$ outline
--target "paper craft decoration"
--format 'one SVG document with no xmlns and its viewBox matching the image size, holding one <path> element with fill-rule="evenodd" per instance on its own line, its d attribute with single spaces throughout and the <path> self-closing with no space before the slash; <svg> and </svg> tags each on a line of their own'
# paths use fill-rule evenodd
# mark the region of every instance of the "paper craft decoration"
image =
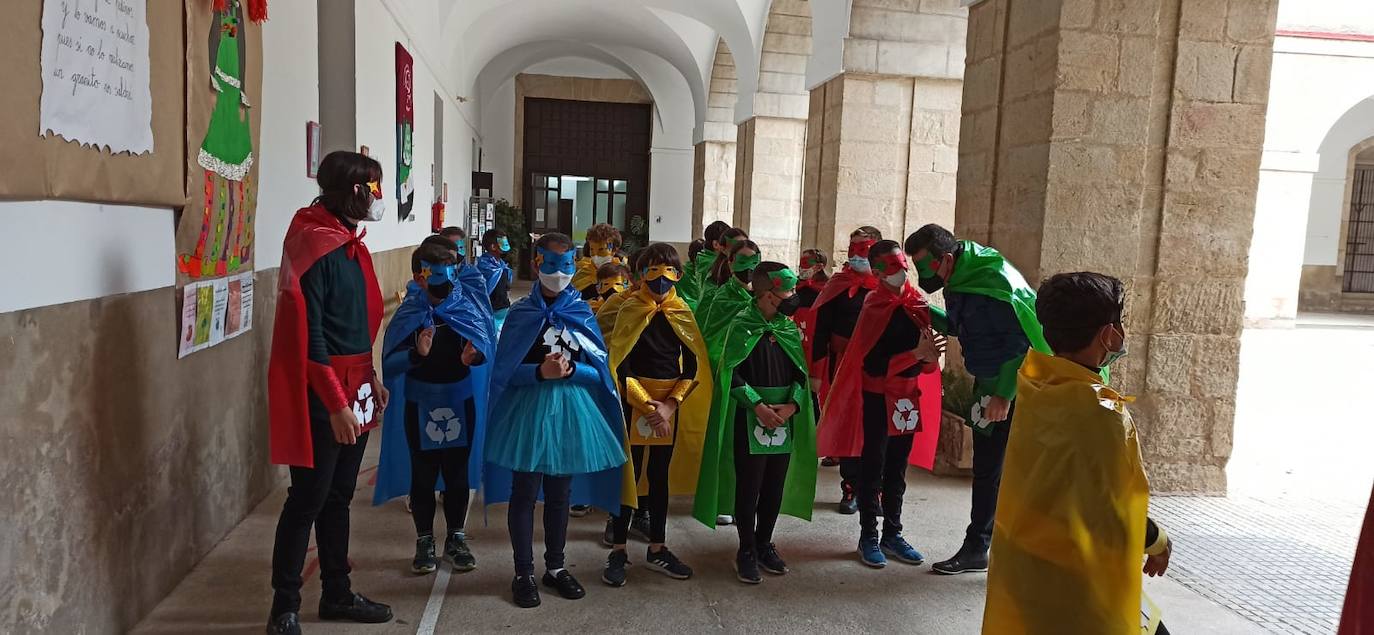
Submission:
<svg viewBox="0 0 1374 635">
<path fill-rule="evenodd" d="M 42 88 L 38 134 L 43 137 L 52 134 L 114 152 L 147 153 L 154 150 L 149 62 L 149 39 L 146 0 L 119 0 L 115 2 L 72 2 L 48 0 L 43 3 L 41 68 Z"/>
<path fill-rule="evenodd" d="M 414 121 L 413 102 L 413 58 L 398 41 L 395 46 L 395 55 L 397 102 L 396 110 L 397 122 L 397 168 L 396 177 L 399 220 L 406 220 L 412 212 L 414 201 L 414 187 L 412 178 Z"/>
<path fill-rule="evenodd" d="M 183 358 L 190 354 L 216 345 L 249 331 L 252 325 L 254 296 L 253 271 L 226 278 L 191 283 L 183 287 L 179 350 L 178 358 Z"/>
</svg>

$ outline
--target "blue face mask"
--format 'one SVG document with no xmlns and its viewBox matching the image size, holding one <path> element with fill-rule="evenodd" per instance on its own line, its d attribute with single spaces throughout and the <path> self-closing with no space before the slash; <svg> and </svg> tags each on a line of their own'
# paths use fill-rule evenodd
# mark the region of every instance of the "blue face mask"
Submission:
<svg viewBox="0 0 1374 635">
<path fill-rule="evenodd" d="M 666 276 L 663 276 L 643 282 L 652 293 L 659 295 L 666 295 L 676 282 Z"/>
<path fill-rule="evenodd" d="M 498 245 L 501 252 L 506 253 L 510 251 L 511 249 L 510 243 L 507 237 L 500 237 Z"/>
<path fill-rule="evenodd" d="M 456 243 L 456 252 L 460 258 L 466 258 L 466 240 L 460 238 Z"/>
<path fill-rule="evenodd" d="M 451 263 L 441 264 L 436 264 L 425 261 L 421 261 L 421 273 L 426 276 L 426 281 L 429 286 L 441 286 L 447 283 L 452 283 L 456 281 L 456 265 Z"/>
</svg>

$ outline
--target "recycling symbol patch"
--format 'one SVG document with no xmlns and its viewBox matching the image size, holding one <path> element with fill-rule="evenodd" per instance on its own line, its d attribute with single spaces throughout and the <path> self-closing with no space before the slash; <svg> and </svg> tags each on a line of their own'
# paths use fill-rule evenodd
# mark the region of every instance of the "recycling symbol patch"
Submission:
<svg viewBox="0 0 1374 635">
<path fill-rule="evenodd" d="M 762 425 L 754 425 L 754 438 L 761 446 L 768 447 L 780 447 L 786 444 L 788 436 L 787 430 L 787 426 L 780 426 L 771 430 Z"/>
<path fill-rule="evenodd" d="M 910 432 L 917 429 L 919 422 L 919 412 L 911 400 L 907 398 L 900 398 L 895 402 L 891 419 L 894 427 L 899 432 Z"/>
<path fill-rule="evenodd" d="M 440 444 L 451 443 L 459 439 L 463 431 L 461 420 L 451 408 L 441 407 L 429 411 L 428 420 L 424 427 L 425 433 L 434 444 Z"/>
<path fill-rule="evenodd" d="M 986 416 L 986 412 L 991 400 L 991 395 L 985 395 L 977 402 L 972 406 L 970 414 L 970 422 L 974 427 L 981 428 L 985 428 L 995 422 L 989 420 Z"/>
<path fill-rule="evenodd" d="M 356 419 L 360 425 L 365 426 L 371 423 L 375 416 L 376 412 L 372 386 L 370 383 L 364 383 L 358 388 L 356 397 L 352 405 L 352 409 Z"/>
<path fill-rule="evenodd" d="M 648 439 L 649 438 L 653 438 L 653 429 L 647 420 L 647 417 L 641 416 L 636 418 L 635 423 L 636 429 L 640 437 Z"/>
<path fill-rule="evenodd" d="M 544 331 L 542 342 L 552 353 L 559 353 L 570 360 L 573 352 L 580 350 L 580 345 L 576 338 L 576 334 L 567 328 L 557 329 L 551 327 Z"/>
</svg>

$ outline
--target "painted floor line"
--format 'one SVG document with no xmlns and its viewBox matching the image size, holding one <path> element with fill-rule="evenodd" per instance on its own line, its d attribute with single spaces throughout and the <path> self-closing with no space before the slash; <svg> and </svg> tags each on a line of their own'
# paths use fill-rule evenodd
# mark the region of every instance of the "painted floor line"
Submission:
<svg viewBox="0 0 1374 635">
<path fill-rule="evenodd" d="M 445 598 L 450 577 L 449 567 L 441 565 L 436 573 L 435 581 L 417 629 L 417 635 L 432 635 L 435 631 L 439 615 Z"/>
</svg>

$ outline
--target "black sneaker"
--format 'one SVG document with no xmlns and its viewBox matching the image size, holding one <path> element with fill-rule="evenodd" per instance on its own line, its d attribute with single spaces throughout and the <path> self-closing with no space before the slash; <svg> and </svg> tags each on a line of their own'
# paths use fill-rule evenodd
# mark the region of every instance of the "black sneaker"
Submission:
<svg viewBox="0 0 1374 635">
<path fill-rule="evenodd" d="M 835 467 L 839 465 L 839 460 L 833 457 L 822 457 L 820 464 L 823 467 Z"/>
<path fill-rule="evenodd" d="M 789 570 L 786 564 L 780 557 L 774 543 L 769 543 L 758 548 L 757 553 L 757 561 L 760 567 L 765 571 L 773 575 L 785 575 Z"/>
<path fill-rule="evenodd" d="M 591 506 L 585 505 L 572 505 L 569 509 L 569 513 L 570 517 L 578 518 L 586 516 L 589 512 Z"/>
<path fill-rule="evenodd" d="M 446 540 L 444 551 L 444 557 L 452 566 L 455 572 L 468 572 L 474 570 L 477 565 L 475 558 L 466 544 L 464 531 L 450 531 Z"/>
<path fill-rule="evenodd" d="M 518 575 L 513 579 L 512 586 L 512 590 L 514 602 L 518 607 L 525 608 L 531 608 L 539 606 L 541 602 L 539 590 L 533 575 L 522 576 Z"/>
<path fill-rule="evenodd" d="M 932 565 L 932 570 L 937 573 L 945 575 L 955 575 L 973 572 L 986 572 L 988 568 L 988 558 L 986 552 L 980 554 L 974 553 L 961 549 L 955 556 L 949 559 Z"/>
<path fill-rule="evenodd" d="M 293 612 L 288 612 L 277 616 L 269 621 L 266 628 L 267 635 L 300 635 L 302 631 L 300 627 L 298 614 Z"/>
<path fill-rule="evenodd" d="M 412 572 L 418 575 L 424 575 L 432 573 L 437 570 L 438 563 L 435 552 L 435 541 L 433 535 L 424 535 L 417 538 L 414 558 L 412 562 Z"/>
<path fill-rule="evenodd" d="M 546 572 L 542 579 L 542 583 L 546 586 L 556 589 L 561 597 L 571 600 L 582 599 L 585 595 L 585 590 L 567 569 L 562 569 L 555 575 Z"/>
<path fill-rule="evenodd" d="M 328 602 L 322 598 L 319 607 L 319 617 L 323 620 L 343 620 L 361 623 L 383 623 L 388 622 L 394 617 L 391 608 L 387 605 L 372 601 L 358 593 L 353 593 L 346 603 L 338 603 Z"/>
<path fill-rule="evenodd" d="M 857 513 L 857 499 L 853 487 L 847 483 L 842 483 L 842 497 L 837 507 L 838 514 L 851 515 Z"/>
<path fill-rule="evenodd" d="M 612 517 L 607 519 L 606 525 L 601 540 L 601 544 L 605 547 L 610 548 L 615 546 L 614 531 L 614 525 L 615 519 Z"/>
<path fill-rule="evenodd" d="M 659 551 L 655 552 L 651 549 L 647 551 L 646 560 L 648 565 L 671 578 L 681 580 L 689 579 L 694 572 L 691 568 L 680 561 L 665 545 Z"/>
<path fill-rule="evenodd" d="M 606 584 L 613 587 L 621 587 L 625 585 L 626 581 L 626 567 L 628 563 L 628 557 L 626 551 L 621 549 L 613 549 L 608 556 L 602 576 L 602 581 Z"/>
<path fill-rule="evenodd" d="M 737 553 L 734 567 L 739 580 L 747 584 L 760 584 L 762 579 L 759 570 L 758 562 L 754 553 L 747 551 L 742 551 Z"/>
<path fill-rule="evenodd" d="M 646 511 L 632 516 L 628 532 L 632 536 L 636 539 L 645 542 L 651 542 L 651 525 L 649 515 Z"/>
</svg>

